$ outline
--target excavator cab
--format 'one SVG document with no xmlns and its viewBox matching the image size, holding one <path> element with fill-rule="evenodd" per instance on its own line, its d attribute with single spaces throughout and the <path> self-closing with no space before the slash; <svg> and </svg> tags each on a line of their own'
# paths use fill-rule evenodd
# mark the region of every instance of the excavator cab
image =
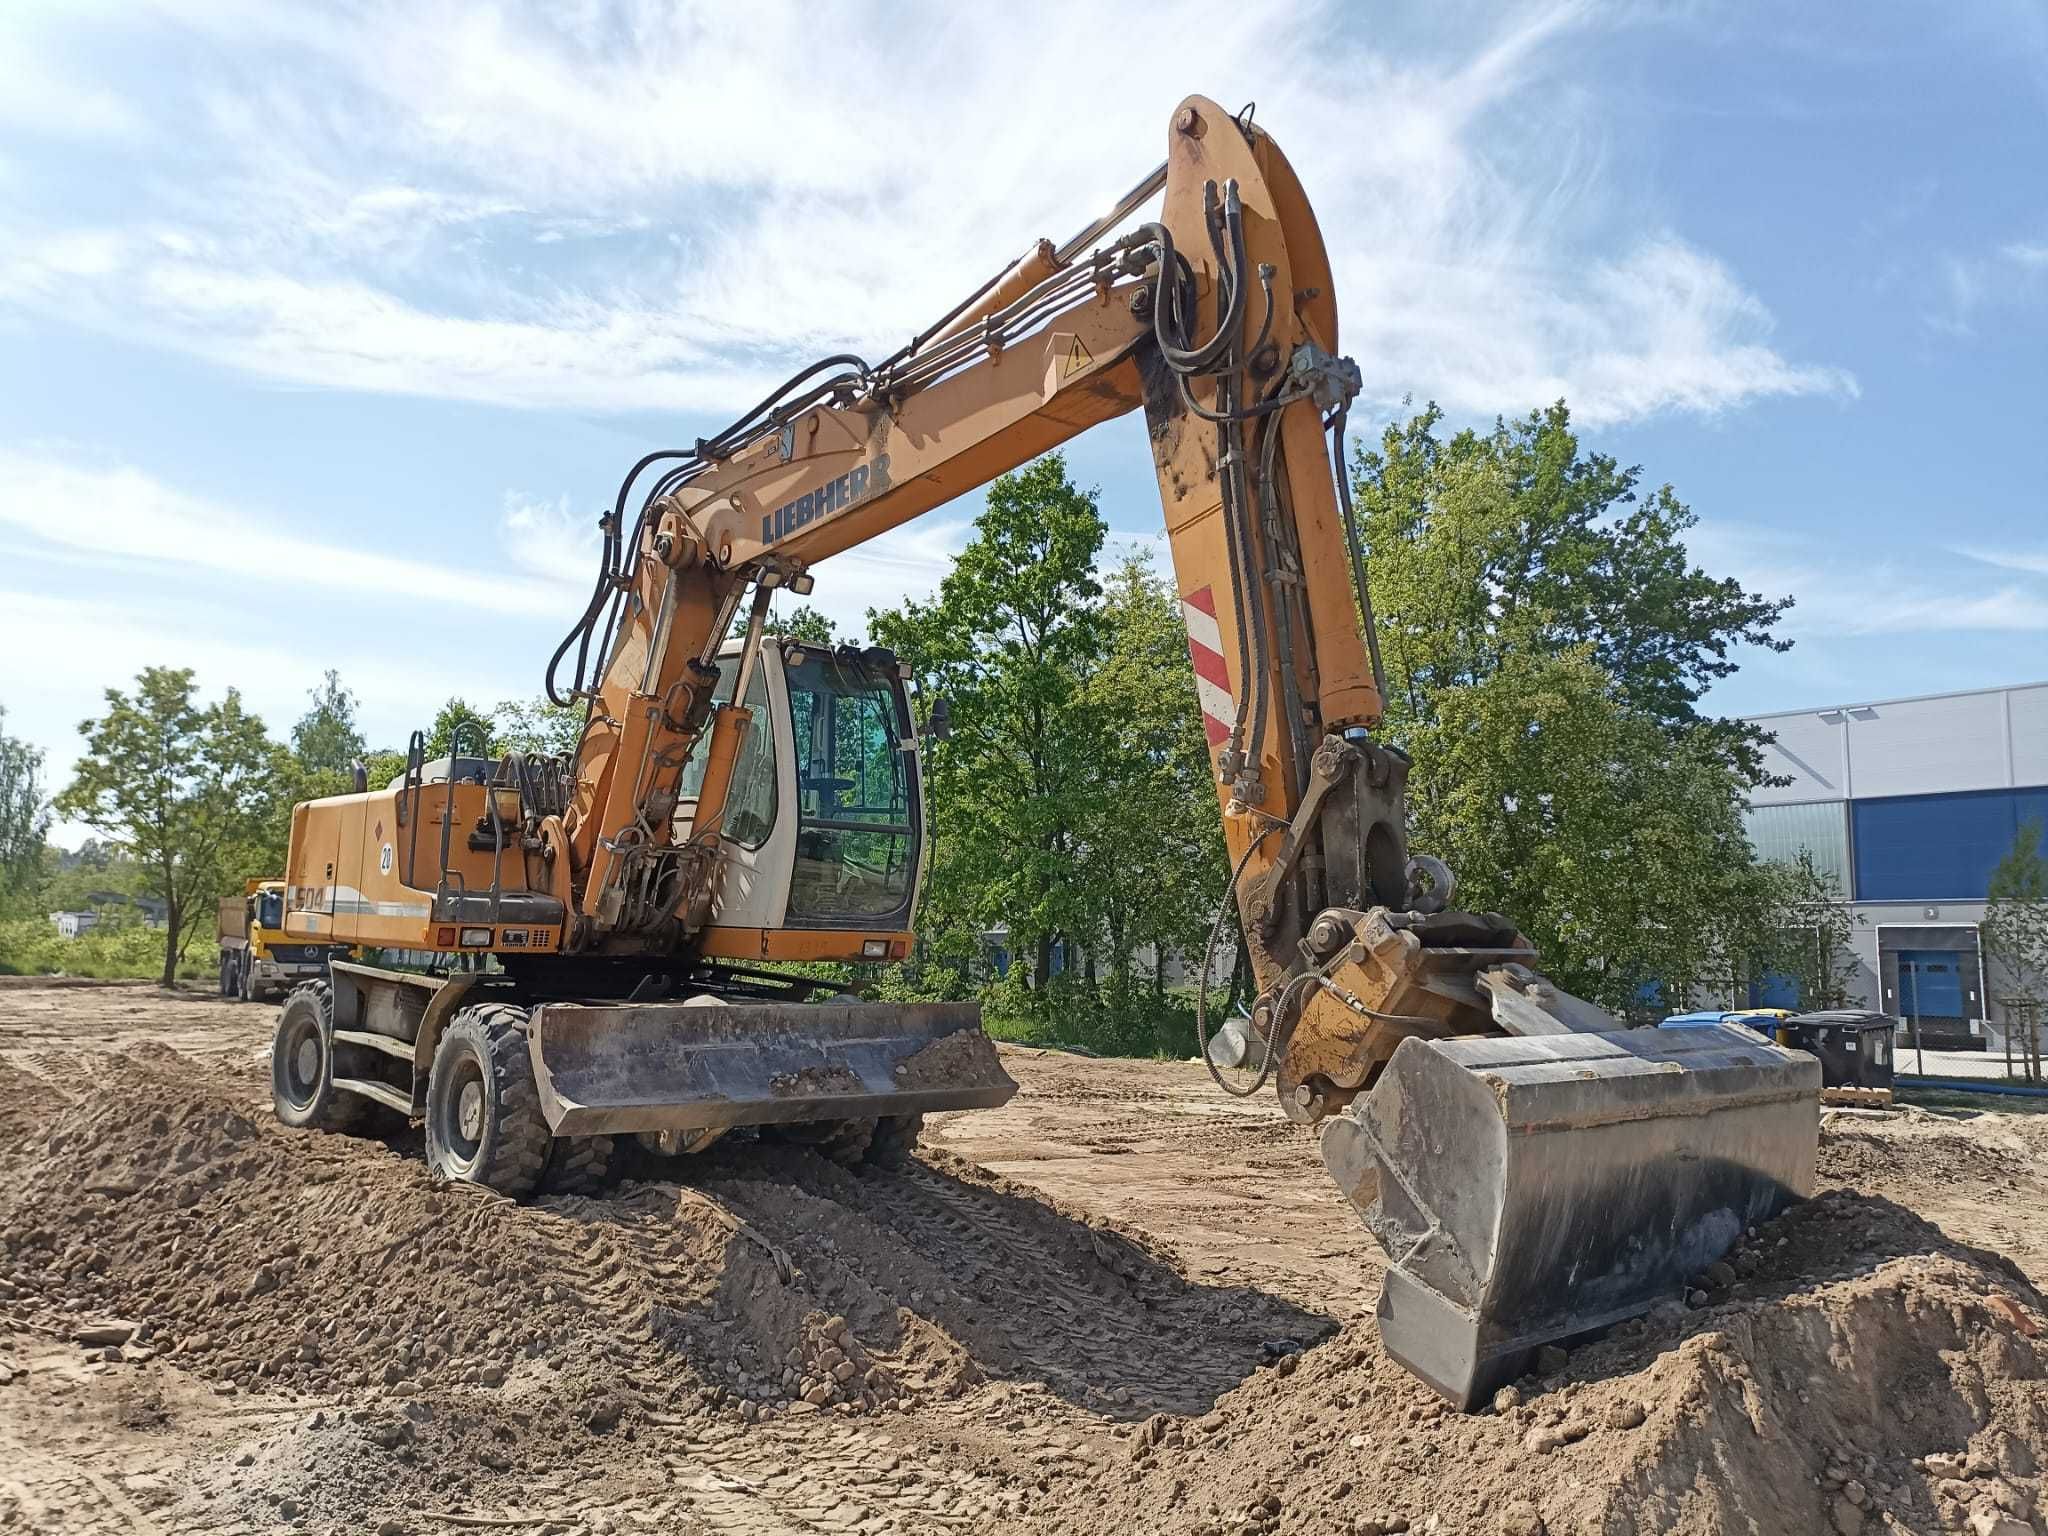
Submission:
<svg viewBox="0 0 2048 1536">
<path fill-rule="evenodd" d="M 744 701 L 754 721 L 735 763 L 720 830 L 724 863 L 712 903 L 707 942 L 714 950 L 732 946 L 741 932 L 866 933 L 858 958 L 903 958 L 914 914 L 923 843 L 922 790 L 916 736 L 903 669 L 888 650 L 769 640 L 763 644 Z M 685 768 L 674 830 L 678 843 L 690 838 L 707 770 L 701 756 Z M 723 649 L 714 700 L 729 705 L 740 672 L 742 646 L 736 641 Z M 758 940 L 801 948 L 814 940 Z"/>
</svg>

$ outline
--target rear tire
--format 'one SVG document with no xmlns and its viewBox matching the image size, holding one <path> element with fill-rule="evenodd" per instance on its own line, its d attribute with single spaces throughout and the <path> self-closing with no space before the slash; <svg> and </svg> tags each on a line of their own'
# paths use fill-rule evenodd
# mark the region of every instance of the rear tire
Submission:
<svg viewBox="0 0 2048 1536">
<path fill-rule="evenodd" d="M 218 995 L 225 1000 L 233 995 L 232 976 L 233 960 L 231 951 L 224 951 L 219 955 L 218 974 Z"/>
<path fill-rule="evenodd" d="M 253 968 L 248 958 L 245 954 L 238 966 L 237 993 L 238 1000 L 245 1002 L 253 1001 L 255 997 L 252 972 Z"/>
<path fill-rule="evenodd" d="M 332 995 L 325 981 L 299 986 L 285 1002 L 272 1040 L 273 1108 L 280 1122 L 294 1128 L 340 1132 L 350 1128 L 358 1118 L 363 1101 L 333 1086 Z"/>
<path fill-rule="evenodd" d="M 551 1134 L 539 1108 L 525 1028 L 526 1010 L 505 1004 L 481 1004 L 459 1010 L 441 1036 L 429 1074 L 425 1119 L 427 1159 L 432 1170 L 443 1179 L 480 1184 L 514 1198 L 525 1198 L 538 1188 L 549 1161 Z"/>
<path fill-rule="evenodd" d="M 595 1196 L 611 1183 L 614 1170 L 615 1140 L 609 1134 L 553 1138 L 537 1192 L 546 1195 L 558 1194 Z"/>
<path fill-rule="evenodd" d="M 903 1169 L 911 1161 L 923 1127 L 923 1114 L 912 1114 L 883 1117 L 876 1125 L 867 1148 L 867 1161 L 874 1166 L 891 1171 Z"/>
</svg>

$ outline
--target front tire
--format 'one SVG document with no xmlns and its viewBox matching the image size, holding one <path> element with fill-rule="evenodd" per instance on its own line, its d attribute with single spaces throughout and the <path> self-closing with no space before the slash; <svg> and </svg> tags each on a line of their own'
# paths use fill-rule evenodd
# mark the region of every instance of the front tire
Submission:
<svg viewBox="0 0 2048 1536">
<path fill-rule="evenodd" d="M 427 1159 L 432 1170 L 445 1180 L 478 1183 L 514 1199 L 534 1193 L 548 1164 L 552 1138 L 540 1110 L 528 1049 L 525 1009 L 503 1004 L 483 1004 L 461 1009 L 441 1036 L 429 1075 L 425 1120 Z"/>
<path fill-rule="evenodd" d="M 868 1144 L 866 1155 L 868 1163 L 886 1170 L 895 1171 L 906 1167 L 911 1160 L 923 1126 L 923 1114 L 912 1114 L 882 1117 L 877 1124 Z"/>
<path fill-rule="evenodd" d="M 609 1184 L 615 1167 L 615 1140 L 610 1134 L 553 1138 L 538 1190 L 540 1194 L 596 1196 Z"/>
<path fill-rule="evenodd" d="M 363 1102 L 354 1096 L 333 1086 L 332 999 L 327 983 L 318 982 L 299 987 L 286 999 L 272 1040 L 273 1109 L 280 1122 L 293 1128 L 332 1131 L 347 1130 L 357 1118 Z"/>
</svg>

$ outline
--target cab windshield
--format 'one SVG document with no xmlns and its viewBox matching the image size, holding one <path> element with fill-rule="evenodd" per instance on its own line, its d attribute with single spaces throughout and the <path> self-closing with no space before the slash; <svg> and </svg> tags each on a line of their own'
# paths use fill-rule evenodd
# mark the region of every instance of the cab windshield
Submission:
<svg viewBox="0 0 2048 1536">
<path fill-rule="evenodd" d="M 279 929 L 283 927 L 282 912 L 282 891 L 261 891 L 256 898 L 256 921 L 258 926 L 269 929 Z"/>
<path fill-rule="evenodd" d="M 916 846 L 912 772 L 904 746 L 907 724 L 896 666 L 885 654 L 864 656 L 791 648 L 786 666 L 799 811 L 797 846 L 790 899 L 790 913 L 848 927 L 903 917 L 908 906 L 915 869 Z"/>
</svg>

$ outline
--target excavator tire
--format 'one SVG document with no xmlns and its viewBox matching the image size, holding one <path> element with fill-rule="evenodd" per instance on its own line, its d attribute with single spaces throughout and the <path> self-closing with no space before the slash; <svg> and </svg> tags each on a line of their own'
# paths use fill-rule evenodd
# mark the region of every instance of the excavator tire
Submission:
<svg viewBox="0 0 2048 1536">
<path fill-rule="evenodd" d="M 792 1123 L 772 1128 L 779 1138 L 791 1143 L 810 1146 L 827 1158 L 849 1168 L 859 1167 L 867 1156 L 878 1122 L 867 1119 L 849 1119 Z"/>
<path fill-rule="evenodd" d="M 356 1126 L 364 1101 L 334 1086 L 331 989 L 326 981 L 314 981 L 297 986 L 284 1002 L 272 1041 L 273 1108 L 280 1122 L 292 1128 L 340 1132 Z"/>
<path fill-rule="evenodd" d="M 616 1167 L 618 1149 L 614 1138 L 606 1135 L 553 1138 L 537 1192 L 544 1195 L 596 1195 L 611 1183 Z"/>
<path fill-rule="evenodd" d="M 459 1010 L 441 1037 L 430 1071 L 425 1116 L 427 1160 L 434 1173 L 448 1180 L 478 1183 L 515 1199 L 534 1194 L 548 1166 L 551 1136 L 539 1104 L 525 1033 L 526 1011 L 510 1004 L 481 1004 Z"/>
<path fill-rule="evenodd" d="M 883 1117 L 877 1122 L 868 1145 L 866 1159 L 869 1164 L 891 1171 L 903 1169 L 910 1162 L 922 1130 L 923 1118 L 921 1114 Z"/>
</svg>

